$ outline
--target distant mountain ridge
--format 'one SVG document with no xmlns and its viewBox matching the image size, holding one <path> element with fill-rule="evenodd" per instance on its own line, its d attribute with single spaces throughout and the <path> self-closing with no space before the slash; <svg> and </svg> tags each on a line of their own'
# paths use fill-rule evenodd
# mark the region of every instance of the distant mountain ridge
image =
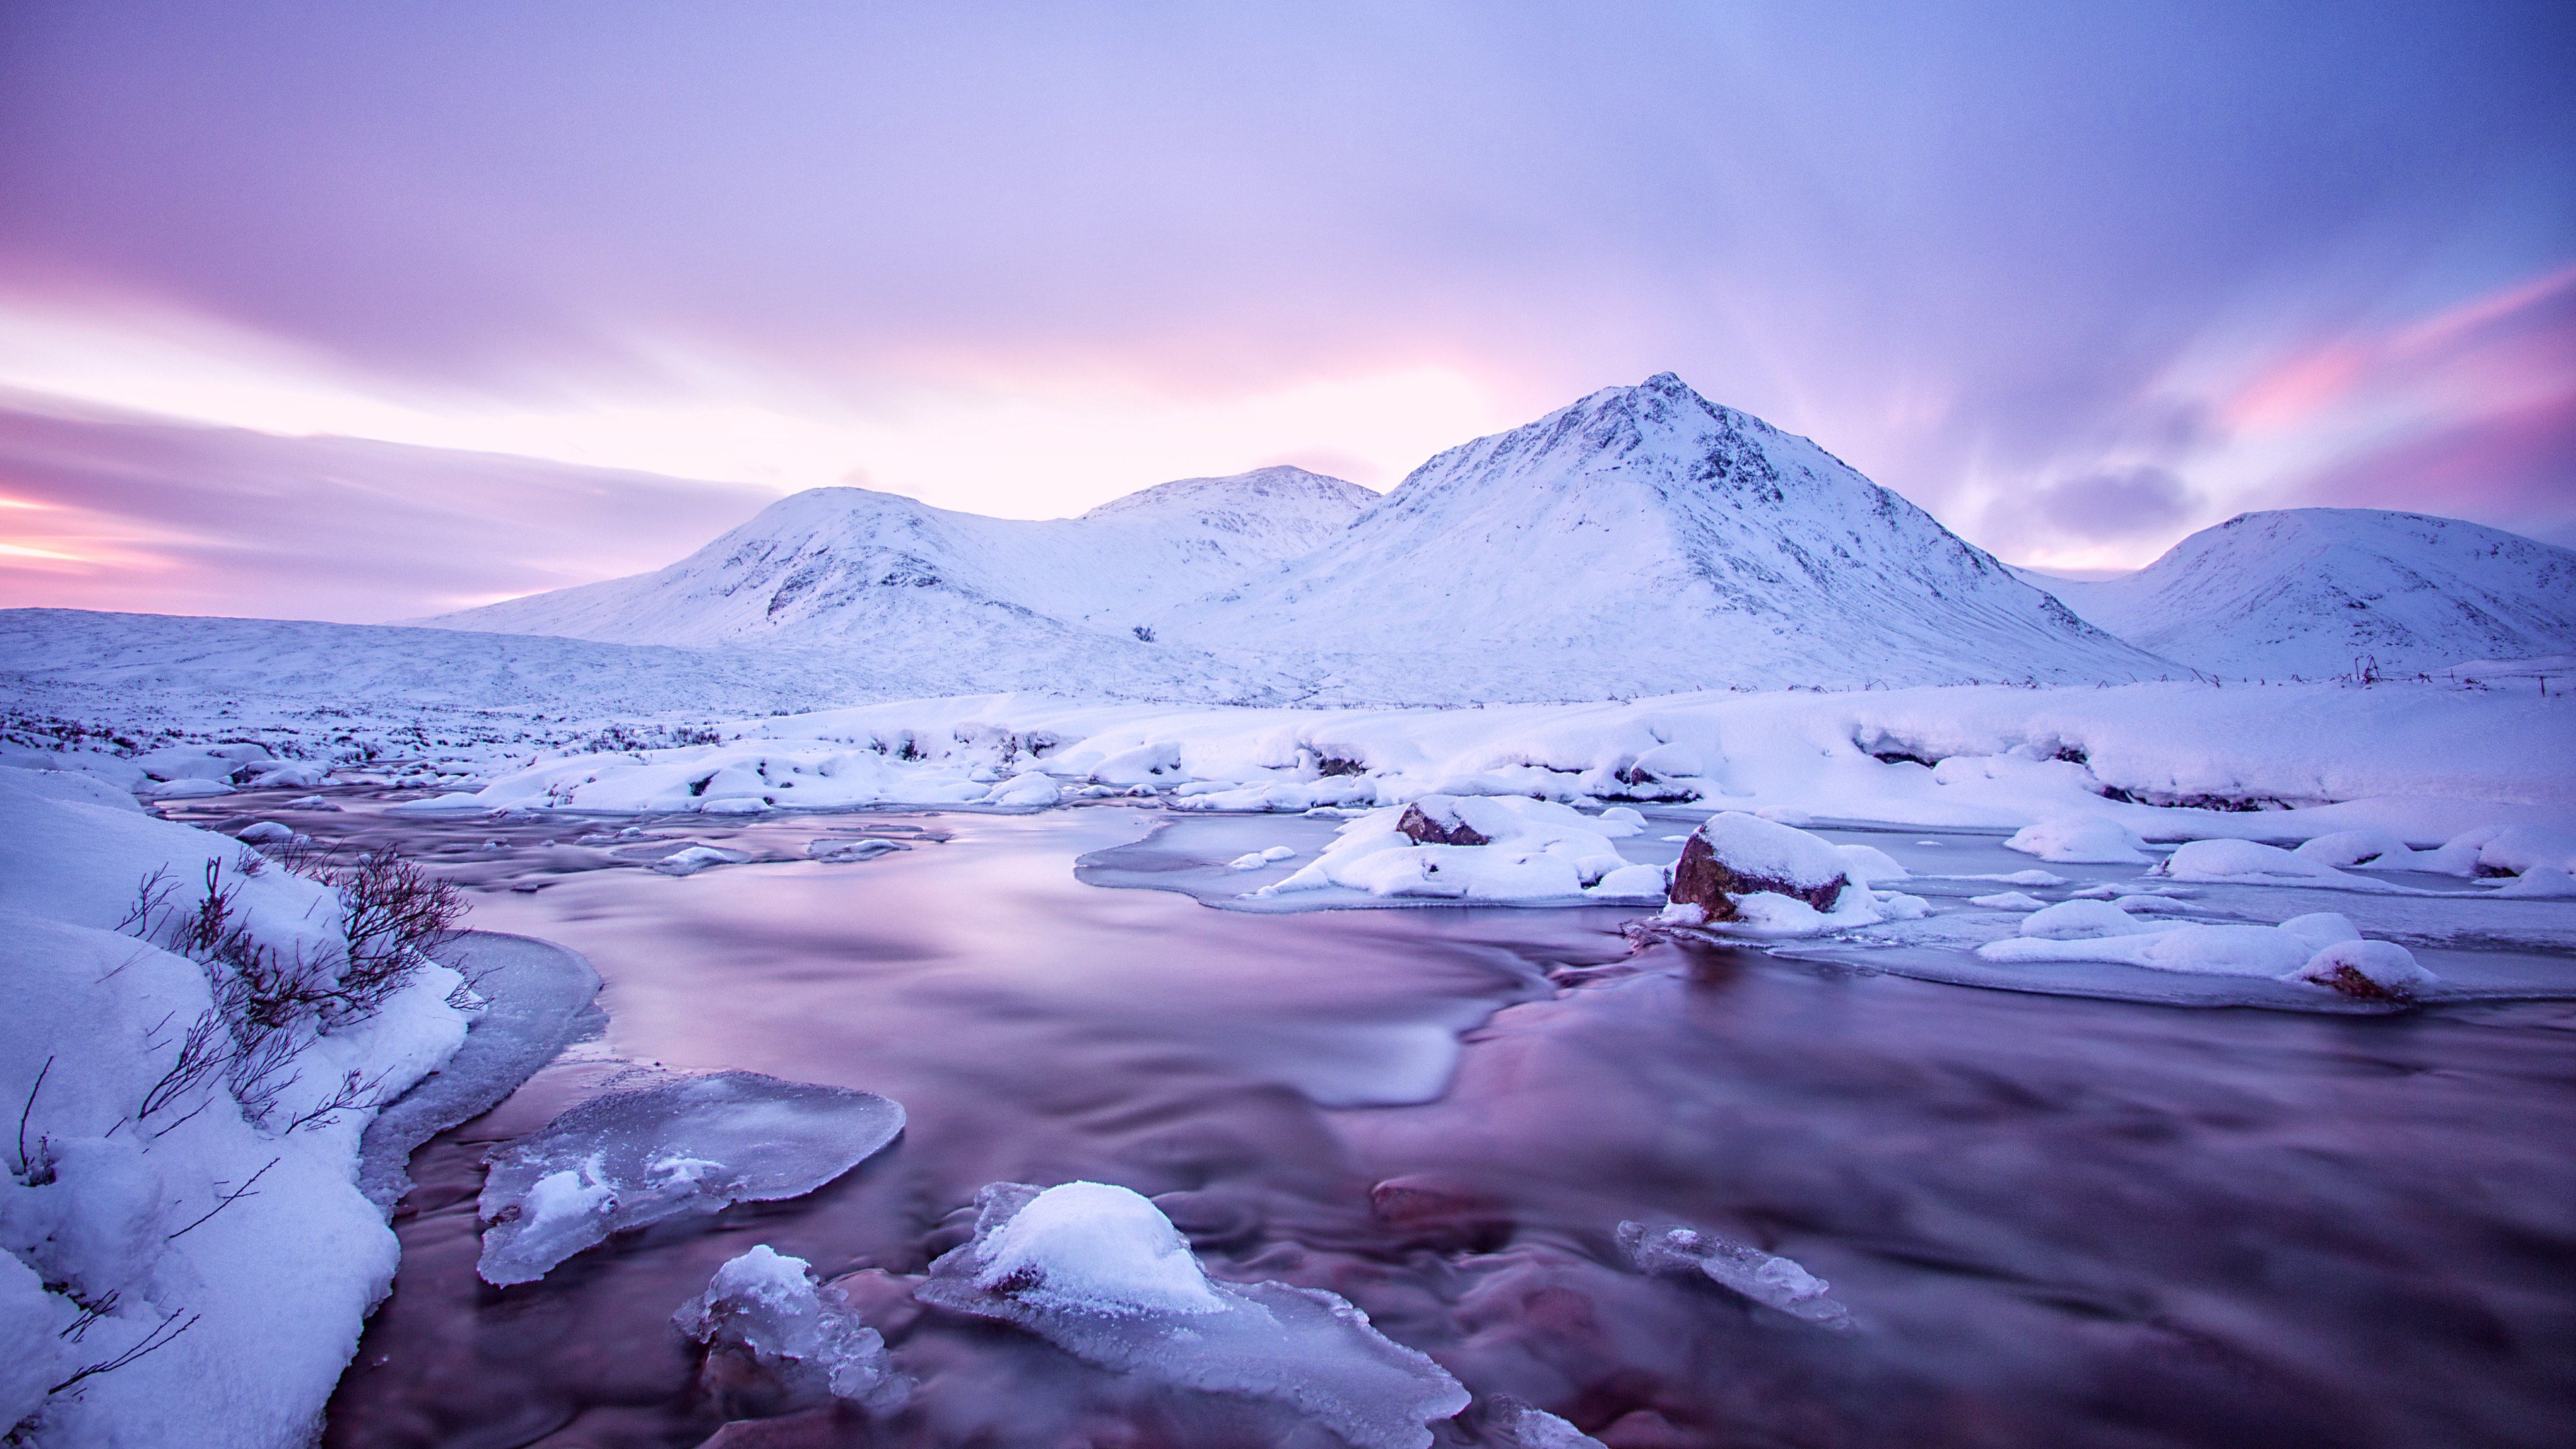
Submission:
<svg viewBox="0 0 2576 1449">
<path fill-rule="evenodd" d="M 1326 698 L 1583 698 L 1717 688 L 1841 687 L 2034 679 L 2055 682 L 2154 678 L 2171 667 L 2081 621 L 2057 600 L 1812 443 L 1706 399 L 1668 372 L 1637 386 L 1605 389 L 1525 426 L 1440 453 L 1317 552 L 1225 594 L 1173 609 L 1164 632 L 1214 650 L 1252 647 L 1276 665 L 1326 681 Z"/>
<path fill-rule="evenodd" d="M 993 520 L 855 488 L 790 496 L 671 567 L 423 621 L 447 627 L 634 643 L 839 650 L 946 693 L 988 688 L 997 676 L 1058 678 L 1068 690 L 1325 703 L 1426 704 L 1592 699 L 1709 689 L 2122 681 L 2202 671 L 2270 676 L 2343 674 L 2361 654 L 2393 672 L 2484 656 L 2576 651 L 2576 554 L 2452 520 L 2344 509 L 2248 515 L 2194 537 L 2138 575 L 2086 584 L 2011 569 L 1812 442 L 1707 399 L 1667 372 L 1636 386 L 1604 389 L 1528 424 L 1441 452 L 1385 496 L 1293 467 L 1162 483 L 1061 521 Z"/>
<path fill-rule="evenodd" d="M 2576 552 L 2477 524 L 2421 514 L 2367 509 L 2305 508 L 2246 513 L 2186 538 L 2148 567 L 2110 580 L 2076 581 L 2028 575 L 2091 622 L 2168 658 L 2224 677 L 2329 678 L 2369 665 L 2384 673 L 2416 673 L 2468 661 L 2576 654 Z"/>
</svg>

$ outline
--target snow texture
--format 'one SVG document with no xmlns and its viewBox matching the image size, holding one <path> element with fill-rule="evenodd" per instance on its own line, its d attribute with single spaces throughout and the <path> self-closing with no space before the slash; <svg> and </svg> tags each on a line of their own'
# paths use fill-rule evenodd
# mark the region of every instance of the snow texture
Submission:
<svg viewBox="0 0 2576 1449">
<path fill-rule="evenodd" d="M 1703 1230 L 1681 1226 L 1654 1228 L 1635 1222 L 1621 1222 L 1616 1237 L 1632 1265 L 1640 1272 L 1658 1276 L 1703 1277 L 1751 1300 L 1823 1327 L 1843 1331 L 1851 1326 L 1848 1309 L 1829 1295 L 1830 1284 L 1793 1261 Z"/>
<path fill-rule="evenodd" d="M 1583 814 L 1564 804 L 1515 797 L 1431 795 L 1366 813 L 1342 825 L 1335 842 L 1313 862 L 1284 879 L 1262 888 L 1260 894 L 1280 895 L 1339 887 L 1372 895 L 1486 902 L 1570 901 L 1584 899 L 1588 890 L 1630 866 L 1611 839 L 1638 833 L 1634 823 Z M 1612 893 L 1636 899 L 1640 877 L 1626 876 Z M 1404 828 L 1407 821 L 1426 822 L 1435 835 L 1413 835 Z M 1420 843 L 1450 837 L 1475 843 Z M 1654 869 L 1660 895 L 1661 870 Z"/>
<path fill-rule="evenodd" d="M 1363 1312 L 1332 1293 L 1273 1282 L 1229 1283 L 1207 1280 L 1175 1228 L 1151 1202 L 1124 1188 L 1090 1182 L 1046 1188 L 998 1182 L 979 1191 L 974 1239 L 937 1258 L 915 1296 L 933 1306 L 1019 1325 L 1087 1362 L 1184 1388 L 1275 1401 L 1330 1430 L 1357 1449 L 1422 1449 L 1433 1442 L 1428 1425 L 1466 1409 L 1468 1393 L 1430 1358 L 1379 1335 Z"/>
<path fill-rule="evenodd" d="M 2150 652 L 2228 678 L 2334 678 L 2368 665 L 2383 674 L 2408 675 L 2473 661 L 2576 654 L 2576 552 L 2461 520 L 2368 509 L 2306 508 L 2243 514 L 2189 536 L 2144 570 L 2095 583 L 2028 575 L 2092 623 Z"/>
<path fill-rule="evenodd" d="M 537 1280 L 558 1263 L 620 1231 L 688 1214 L 712 1213 L 733 1202 L 799 1197 L 840 1176 L 893 1142 L 905 1125 L 901 1106 L 876 1094 L 733 1071 L 609 1093 L 564 1112 L 540 1131 L 493 1149 L 477 1210 L 484 1227 L 478 1271 L 487 1282 L 503 1286 Z"/>
<path fill-rule="evenodd" d="M 2148 858 L 2136 833 L 2118 821 L 2098 815 L 2055 817 L 2023 828 L 2006 841 L 2006 847 L 2055 862 L 2095 864 L 2145 863 Z"/>
<path fill-rule="evenodd" d="M 351 1073 L 380 1093 L 398 1092 L 441 1063 L 465 1036 L 465 1018 L 445 1000 L 461 978 L 443 965 L 424 968 L 374 1015 L 291 1036 L 298 1049 L 273 1100 L 245 1108 L 229 1075 L 174 1076 L 192 1022 L 216 1021 L 209 967 L 118 929 L 152 872 L 201 889 L 211 866 L 248 941 L 285 959 L 346 960 L 338 901 L 325 887 L 260 862 L 233 839 L 141 814 L 129 795 L 90 772 L 0 769 L 0 977 L 9 983 L 9 1011 L 0 1014 L 0 1098 L 27 1115 L 23 1155 L 12 1141 L 0 1199 L 0 1408 L 36 1446 L 295 1446 L 310 1442 L 368 1311 L 390 1286 L 399 1245 L 353 1179 L 373 1093 L 335 1111 L 326 1106 Z M 131 1354 L 130 1363 L 71 1382 L 75 1375 Z"/>
<path fill-rule="evenodd" d="M 759 1245 L 721 1265 L 702 1294 L 674 1313 L 673 1326 L 692 1340 L 711 1349 L 744 1354 L 794 1394 L 846 1400 L 879 1414 L 893 1412 L 909 1398 L 910 1381 L 890 1368 L 882 1335 L 864 1323 L 839 1290 L 816 1282 L 807 1262 Z"/>
</svg>

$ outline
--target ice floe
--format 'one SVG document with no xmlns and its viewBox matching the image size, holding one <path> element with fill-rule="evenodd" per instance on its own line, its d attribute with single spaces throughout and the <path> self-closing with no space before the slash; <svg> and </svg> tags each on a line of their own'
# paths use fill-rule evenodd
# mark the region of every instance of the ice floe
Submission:
<svg viewBox="0 0 2576 1449">
<path fill-rule="evenodd" d="M 477 1212 L 484 1227 L 478 1272 L 496 1286 L 534 1281 L 558 1263 L 620 1231 L 687 1214 L 713 1212 L 733 1202 L 795 1198 L 837 1178 L 894 1141 L 906 1120 L 901 1106 L 876 1094 L 733 1071 L 615 1092 L 579 1104 L 537 1132 L 493 1149 Z"/>
<path fill-rule="evenodd" d="M 749 1359 L 797 1400 L 841 1399 L 881 1414 L 899 1408 L 909 1397 L 911 1382 L 891 1368 L 882 1336 L 864 1322 L 838 1289 L 816 1282 L 806 1261 L 759 1245 L 721 1265 L 701 1294 L 674 1313 L 673 1324 L 681 1333 L 715 1353 L 734 1353 Z"/>
<path fill-rule="evenodd" d="M 1754 1301 L 1803 1320 L 1839 1331 L 1851 1327 L 1849 1310 L 1829 1294 L 1830 1284 L 1791 1260 L 1703 1230 L 1682 1226 L 1655 1228 L 1636 1222 L 1621 1222 L 1616 1237 L 1631 1264 L 1640 1272 L 1659 1276 L 1702 1277 Z"/>
<path fill-rule="evenodd" d="M 915 1295 L 933 1306 L 1019 1325 L 1089 1363 L 1176 1386 L 1277 1402 L 1330 1430 L 1358 1449 L 1422 1449 L 1433 1442 L 1428 1424 L 1454 1416 L 1470 1403 L 1465 1389 L 1429 1357 L 1384 1338 L 1359 1309 L 1332 1293 L 1274 1282 L 1232 1283 L 1208 1279 L 1180 1234 L 1152 1202 L 1124 1187 L 1079 1181 L 1046 1188 L 999 1182 L 979 1191 L 974 1238 L 936 1259 Z"/>
</svg>

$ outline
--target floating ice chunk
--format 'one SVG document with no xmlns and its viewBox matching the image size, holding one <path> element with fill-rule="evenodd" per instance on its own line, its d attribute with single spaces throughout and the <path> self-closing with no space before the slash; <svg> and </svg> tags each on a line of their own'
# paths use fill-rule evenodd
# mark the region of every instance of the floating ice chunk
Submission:
<svg viewBox="0 0 2576 1449">
<path fill-rule="evenodd" d="M 915 1295 L 927 1304 L 1017 1325 L 1094 1364 L 1182 1387 L 1282 1402 L 1362 1449 L 1423 1449 L 1433 1441 L 1427 1424 L 1456 1415 L 1470 1403 L 1466 1391 L 1430 1358 L 1379 1335 L 1362 1312 L 1335 1294 L 1273 1282 L 1225 1283 L 1207 1280 L 1175 1228 L 1154 1204 L 1122 1187 L 1074 1182 L 1045 1190 L 1025 1184 L 997 1183 L 980 1190 L 975 1238 L 935 1260 Z"/>
<path fill-rule="evenodd" d="M 1570 1422 L 1509 1395 L 1499 1395 L 1485 1402 L 1480 1417 L 1485 1440 L 1504 1449 L 1607 1449 L 1600 1441 L 1584 1434 Z"/>
<path fill-rule="evenodd" d="M 533 1281 L 561 1261 L 619 1231 L 690 1213 L 712 1212 L 734 1202 L 797 1197 L 838 1177 L 891 1143 L 904 1127 L 903 1108 L 885 1098 L 861 1091 L 784 1081 L 748 1072 L 727 1072 L 602 1096 L 568 1110 L 539 1132 L 493 1149 L 477 1212 L 485 1227 L 478 1272 L 496 1286 Z"/>
<path fill-rule="evenodd" d="M 1799 1318 L 1834 1330 L 1850 1328 L 1848 1308 L 1829 1296 L 1829 1284 L 1790 1259 L 1687 1226 L 1652 1229 L 1635 1222 L 1622 1222 L 1617 1229 L 1617 1240 L 1637 1271 L 1662 1276 L 1700 1275 L 1746 1297 Z"/>
<path fill-rule="evenodd" d="M 399 802 L 386 807 L 389 812 L 420 813 L 424 814 L 482 812 L 498 808 L 474 794 L 452 792 L 433 796 Z"/>
<path fill-rule="evenodd" d="M 2151 928 L 2135 920 L 2118 906 L 2109 902 L 2087 899 L 2063 901 L 2036 911 L 2020 924 L 2019 936 L 2050 940 L 2092 939 L 2136 934 Z"/>
<path fill-rule="evenodd" d="M 257 821 L 235 833 L 237 839 L 254 846 L 287 844 L 293 841 L 295 834 L 291 827 L 272 821 Z"/>
<path fill-rule="evenodd" d="M 2106 864 L 2144 863 L 2148 858 L 2137 834 L 2115 820 L 2100 815 L 2073 815 L 2053 818 L 2022 829 L 2005 842 L 2006 847 L 2053 862 Z"/>
<path fill-rule="evenodd" d="M 681 1333 L 713 1350 L 744 1353 L 794 1394 L 850 1400 L 880 1414 L 900 1407 L 909 1396 L 910 1381 L 891 1369 L 882 1336 L 863 1322 L 838 1289 L 816 1283 L 805 1261 L 759 1245 L 722 1265 L 703 1293 L 674 1313 L 673 1324 Z"/>
<path fill-rule="evenodd" d="M 810 860 L 827 863 L 847 863 L 867 860 L 882 855 L 911 849 L 908 844 L 885 838 L 870 837 L 855 840 L 843 839 L 819 839 L 809 842 L 806 853 Z"/>
<path fill-rule="evenodd" d="M 1969 875 L 1957 878 L 1991 882 L 2019 887 L 2042 888 L 2062 886 L 2069 883 L 2067 878 L 2046 870 L 2030 869 L 2010 873 Z M 2097 888 L 2108 893 L 2112 888 Z"/>
<path fill-rule="evenodd" d="M 651 869 L 667 875 L 687 876 L 717 865 L 743 863 L 751 858 L 745 853 L 708 845 L 692 845 L 669 854 L 652 863 Z"/>
<path fill-rule="evenodd" d="M 234 787 L 220 780 L 196 778 L 183 778 L 166 782 L 148 782 L 133 791 L 138 797 L 153 800 L 180 800 L 217 797 L 234 793 Z"/>
<path fill-rule="evenodd" d="M 2025 912 L 2034 912 L 2044 909 L 2047 903 L 2023 892 L 2013 891 L 1970 897 L 1970 904 L 1988 908 Z"/>
<path fill-rule="evenodd" d="M 326 797 L 315 795 L 303 797 L 288 802 L 281 808 L 304 811 L 338 811 L 341 807 Z"/>
<path fill-rule="evenodd" d="M 2295 975 L 2296 979 L 2309 981 L 2362 999 L 2401 1002 L 2414 1000 L 2422 988 L 2439 979 L 2419 965 L 2407 949 L 2393 942 L 2356 940 L 2334 943 L 2321 948 Z"/>
</svg>

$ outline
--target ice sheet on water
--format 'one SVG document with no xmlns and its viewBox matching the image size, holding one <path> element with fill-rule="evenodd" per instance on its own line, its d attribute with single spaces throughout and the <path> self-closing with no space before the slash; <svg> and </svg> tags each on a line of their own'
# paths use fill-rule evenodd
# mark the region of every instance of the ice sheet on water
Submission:
<svg viewBox="0 0 2576 1449">
<path fill-rule="evenodd" d="M 845 1399 L 880 1414 L 899 1408 L 909 1396 L 911 1382 L 891 1369 L 882 1335 L 864 1323 L 839 1289 L 817 1283 L 805 1261 L 760 1245 L 728 1261 L 714 1274 L 705 1291 L 674 1313 L 673 1325 L 687 1337 L 716 1351 L 744 1354 L 796 1397 Z"/>
<path fill-rule="evenodd" d="M 1637 1222 L 1622 1222 L 1617 1229 L 1618 1242 L 1638 1271 L 1661 1276 L 1701 1275 L 1750 1299 L 1819 1326 L 1841 1330 L 1851 1327 L 1848 1309 L 1829 1295 L 1830 1284 L 1810 1273 L 1795 1261 L 1685 1225 L 1653 1229 Z"/>
<path fill-rule="evenodd" d="M 1181 1387 L 1279 1402 L 1323 1425 L 1358 1449 L 1421 1449 L 1433 1442 L 1427 1424 L 1456 1415 L 1470 1400 L 1458 1382 L 1426 1356 L 1384 1338 L 1360 1310 L 1332 1293 L 1273 1282 L 1230 1283 L 1207 1280 L 1183 1238 L 1156 1206 L 1127 1188 L 1074 1182 L 1049 1189 L 999 1182 L 978 1192 L 975 1237 L 936 1260 L 915 1295 L 927 1304 L 1017 1325 L 1094 1364 Z"/>
<path fill-rule="evenodd" d="M 713 1212 L 731 1203 L 795 1198 L 835 1179 L 890 1144 L 904 1128 L 902 1106 L 876 1094 L 733 1071 L 608 1094 L 574 1107 L 534 1134 L 493 1149 L 477 1212 L 485 1228 L 478 1272 L 496 1286 L 533 1281 L 565 1259 L 619 1231 L 685 1214 Z"/>
<path fill-rule="evenodd" d="M 751 859 L 746 853 L 708 845 L 690 845 L 662 857 L 651 865 L 652 870 L 668 875 L 685 876 L 719 865 L 741 863 Z"/>
<path fill-rule="evenodd" d="M 818 839 L 809 843 L 806 854 L 810 860 L 826 863 L 847 863 L 863 861 L 882 855 L 911 849 L 909 845 L 894 840 L 877 837 L 858 839 Z"/>
</svg>

